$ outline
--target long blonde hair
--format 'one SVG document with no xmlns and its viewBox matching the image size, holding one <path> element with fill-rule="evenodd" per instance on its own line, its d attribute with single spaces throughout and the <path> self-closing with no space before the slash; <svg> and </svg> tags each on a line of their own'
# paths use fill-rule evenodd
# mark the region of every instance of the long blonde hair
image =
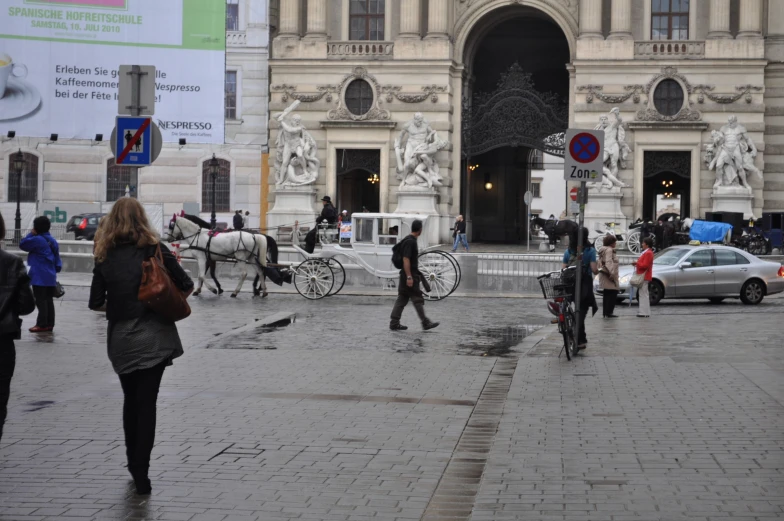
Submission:
<svg viewBox="0 0 784 521">
<path fill-rule="evenodd" d="M 158 234 L 151 228 L 144 208 L 135 198 L 123 197 L 118 200 L 107 215 L 100 222 L 95 238 L 94 256 L 97 263 L 105 261 L 109 250 L 115 247 L 120 243 L 132 243 L 141 248 L 159 243 Z"/>
</svg>

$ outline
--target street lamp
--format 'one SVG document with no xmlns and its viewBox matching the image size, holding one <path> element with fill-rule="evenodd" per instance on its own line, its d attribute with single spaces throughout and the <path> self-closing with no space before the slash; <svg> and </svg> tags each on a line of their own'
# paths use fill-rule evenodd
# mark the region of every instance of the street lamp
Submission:
<svg viewBox="0 0 784 521">
<path fill-rule="evenodd" d="M 13 166 L 17 176 L 16 199 L 15 229 L 14 236 L 14 240 L 17 245 L 20 242 L 21 236 L 21 213 L 20 209 L 22 176 L 25 165 L 25 158 L 20 148 L 17 153 L 13 155 Z"/>
<path fill-rule="evenodd" d="M 210 224 L 212 229 L 215 229 L 216 225 L 216 210 L 215 212 L 216 204 L 215 200 L 216 194 L 216 180 L 218 175 L 220 171 L 220 164 L 214 153 L 209 164 L 209 169 L 212 181 L 211 206 L 211 219 Z"/>
</svg>

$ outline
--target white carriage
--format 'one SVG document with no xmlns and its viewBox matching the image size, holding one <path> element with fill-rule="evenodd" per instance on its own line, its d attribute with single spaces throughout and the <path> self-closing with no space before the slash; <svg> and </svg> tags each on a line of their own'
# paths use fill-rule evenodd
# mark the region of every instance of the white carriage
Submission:
<svg viewBox="0 0 784 521">
<path fill-rule="evenodd" d="M 392 265 L 392 247 L 410 233 L 412 222 L 417 219 L 423 221 L 423 230 L 418 240 L 419 254 L 419 269 L 431 290 L 423 292 L 429 300 L 440 300 L 452 294 L 460 283 L 461 273 L 459 263 L 448 253 L 435 250 L 438 245 L 427 245 L 427 237 L 431 236 L 429 228 L 436 225 L 435 221 L 426 215 L 383 213 L 354 213 L 350 225 L 350 240 L 335 226 L 319 225 L 318 238 L 322 248 L 310 254 L 295 243 L 294 247 L 306 260 L 292 268 L 292 281 L 299 293 L 306 298 L 314 300 L 337 294 L 344 286 L 346 274 L 343 264 L 338 258 L 347 259 L 380 279 L 385 279 L 387 287 L 396 284 L 400 271 Z"/>
</svg>

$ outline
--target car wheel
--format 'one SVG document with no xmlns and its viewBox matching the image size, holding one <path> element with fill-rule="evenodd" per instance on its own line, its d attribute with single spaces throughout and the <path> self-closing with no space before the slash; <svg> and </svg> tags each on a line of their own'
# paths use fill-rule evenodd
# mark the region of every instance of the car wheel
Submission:
<svg viewBox="0 0 784 521">
<path fill-rule="evenodd" d="M 712 297 L 714 298 L 709 298 L 709 301 L 713 304 L 718 304 L 722 303 L 725 299 L 724 297 Z"/>
<path fill-rule="evenodd" d="M 750 280 L 743 285 L 740 296 L 742 303 L 749 305 L 756 305 L 762 302 L 765 292 L 765 288 L 762 282 L 758 280 Z"/>
<path fill-rule="evenodd" d="M 649 300 L 651 305 L 654 306 L 658 304 L 662 299 L 664 295 L 664 289 L 660 282 L 656 281 L 651 281 L 649 284 Z"/>
</svg>

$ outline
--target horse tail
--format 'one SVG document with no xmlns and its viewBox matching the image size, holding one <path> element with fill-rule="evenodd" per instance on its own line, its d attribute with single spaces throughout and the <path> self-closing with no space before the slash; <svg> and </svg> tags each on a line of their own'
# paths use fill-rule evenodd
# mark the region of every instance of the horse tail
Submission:
<svg viewBox="0 0 784 521">
<path fill-rule="evenodd" d="M 278 264 L 279 252 L 277 242 L 271 236 L 265 235 L 263 236 L 266 238 L 267 246 L 267 251 L 269 260 L 274 264 Z"/>
<path fill-rule="evenodd" d="M 262 235 L 255 235 L 254 233 L 253 237 L 257 247 L 258 247 L 258 253 L 256 256 L 256 263 L 259 267 L 263 268 L 267 268 L 267 253 L 268 249 L 266 236 Z"/>
</svg>

